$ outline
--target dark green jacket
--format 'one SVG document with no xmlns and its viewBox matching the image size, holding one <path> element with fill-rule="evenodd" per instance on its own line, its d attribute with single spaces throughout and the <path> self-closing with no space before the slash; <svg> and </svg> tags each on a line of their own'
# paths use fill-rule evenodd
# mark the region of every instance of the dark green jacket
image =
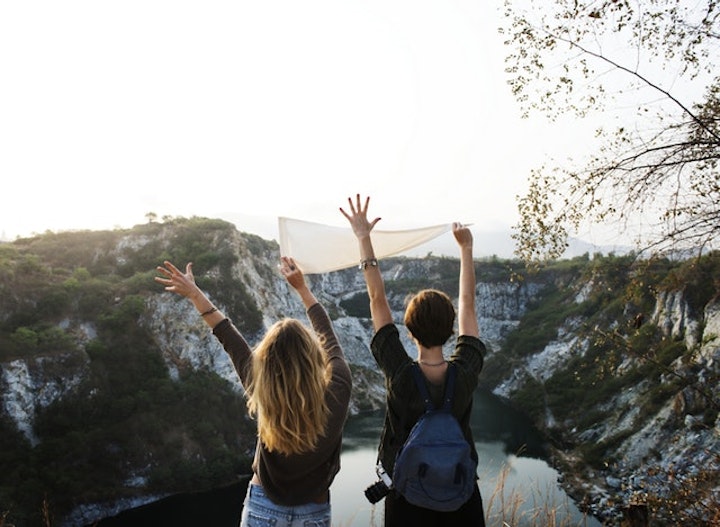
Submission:
<svg viewBox="0 0 720 527">
<path fill-rule="evenodd" d="M 414 362 L 408 355 L 401 341 L 397 327 L 393 324 L 387 324 L 376 333 L 371 343 L 371 350 L 378 365 L 385 375 L 386 395 L 386 413 L 379 451 L 379 458 L 388 474 L 392 475 L 395 458 L 399 449 L 405 441 L 415 423 L 424 412 L 424 405 L 414 381 L 410 367 Z M 478 376 L 483 366 L 485 346 L 478 338 L 460 335 L 457 340 L 455 349 L 449 360 L 455 364 L 457 371 L 457 379 L 452 413 L 457 418 L 466 437 L 471 446 L 474 460 L 478 458 L 470 426 L 473 397 L 478 381 Z M 434 404 L 438 405 L 442 399 L 444 386 L 434 385 L 425 380 Z"/>
</svg>

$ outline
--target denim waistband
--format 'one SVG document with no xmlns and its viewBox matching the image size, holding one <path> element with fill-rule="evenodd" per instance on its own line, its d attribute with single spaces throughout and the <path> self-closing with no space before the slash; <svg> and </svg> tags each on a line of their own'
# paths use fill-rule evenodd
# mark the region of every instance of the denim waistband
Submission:
<svg viewBox="0 0 720 527">
<path fill-rule="evenodd" d="M 254 483 L 249 483 L 248 495 L 252 502 L 252 507 L 262 509 L 266 512 L 273 512 L 278 514 L 291 516 L 301 520 L 304 516 L 313 517 L 322 512 L 330 509 L 330 502 L 316 503 L 311 501 L 301 505 L 289 506 L 277 504 L 268 497 L 261 485 Z"/>
</svg>

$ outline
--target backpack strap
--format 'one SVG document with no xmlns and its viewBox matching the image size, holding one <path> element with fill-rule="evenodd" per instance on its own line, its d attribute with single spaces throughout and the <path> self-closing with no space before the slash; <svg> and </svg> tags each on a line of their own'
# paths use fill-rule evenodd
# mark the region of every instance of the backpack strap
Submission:
<svg viewBox="0 0 720 527">
<path fill-rule="evenodd" d="M 452 362 L 448 362 L 448 368 L 447 377 L 443 403 L 443 410 L 450 412 L 452 409 L 452 405 L 454 397 L 456 376 L 457 376 L 457 372 L 455 364 Z"/>
<path fill-rule="evenodd" d="M 445 390 L 443 396 L 443 400 L 442 409 L 446 411 L 451 411 L 454 393 L 456 374 L 455 364 L 449 361 L 448 366 Z M 427 412 L 435 409 L 433 404 L 423 376 L 418 363 L 414 362 L 412 366 L 413 377 L 423 400 Z"/>
</svg>

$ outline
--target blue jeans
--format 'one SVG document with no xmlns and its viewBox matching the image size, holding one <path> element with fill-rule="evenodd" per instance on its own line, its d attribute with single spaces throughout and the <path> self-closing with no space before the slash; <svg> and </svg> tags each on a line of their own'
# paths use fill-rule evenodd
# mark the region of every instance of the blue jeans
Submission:
<svg viewBox="0 0 720 527">
<path fill-rule="evenodd" d="M 312 503 L 296 506 L 283 506 L 273 503 L 266 495 L 262 487 L 250 482 L 248 488 L 243 507 L 240 527 L 331 527 L 331 507 L 330 502 L 320 504 Z"/>
</svg>

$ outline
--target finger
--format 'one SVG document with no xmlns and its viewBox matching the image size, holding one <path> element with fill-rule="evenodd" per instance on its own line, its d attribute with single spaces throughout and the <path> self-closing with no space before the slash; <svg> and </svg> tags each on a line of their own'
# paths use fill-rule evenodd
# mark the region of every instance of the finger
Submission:
<svg viewBox="0 0 720 527">
<path fill-rule="evenodd" d="M 292 258 L 285 256 L 281 257 L 281 262 L 279 266 L 281 274 L 285 276 L 296 270 L 296 267 Z"/>
<path fill-rule="evenodd" d="M 367 196 L 366 198 L 363 212 L 366 213 L 368 209 L 369 206 L 370 196 Z"/>
<path fill-rule="evenodd" d="M 166 260 L 164 263 L 164 265 L 168 268 L 171 273 L 180 273 L 179 269 L 172 264 L 171 262 Z"/>
<path fill-rule="evenodd" d="M 157 266 L 156 269 L 159 272 L 168 276 L 172 275 L 171 274 L 171 272 L 164 267 L 160 266 Z"/>
</svg>

